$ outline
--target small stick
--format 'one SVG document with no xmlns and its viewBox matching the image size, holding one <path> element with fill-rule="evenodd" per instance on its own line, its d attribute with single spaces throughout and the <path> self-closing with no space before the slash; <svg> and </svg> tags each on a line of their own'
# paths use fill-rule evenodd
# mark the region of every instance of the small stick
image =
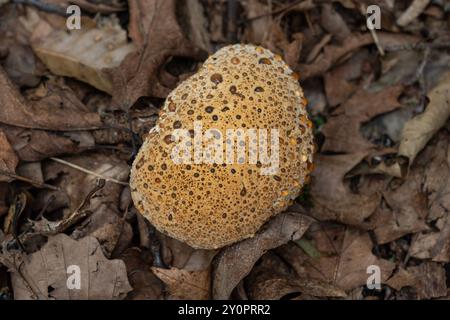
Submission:
<svg viewBox="0 0 450 320">
<path fill-rule="evenodd" d="M 402 15 L 398 18 L 397 23 L 399 26 L 404 27 L 410 23 L 420 15 L 425 9 L 428 5 L 430 1 L 431 0 L 414 0 L 408 8 L 404 11 Z"/>
<path fill-rule="evenodd" d="M 45 188 L 57 191 L 60 190 L 58 187 L 44 183 L 18 175 L 14 173 L 10 172 L 0 169 L 0 175 L 8 176 L 9 177 L 16 180 L 26 182 L 38 188 Z"/>
<path fill-rule="evenodd" d="M 65 8 L 51 3 L 44 3 L 38 0 L 12 0 L 12 3 L 19 4 L 28 5 L 33 6 L 40 10 L 50 13 L 58 14 L 59 15 L 64 16 L 68 16 L 68 15 Z"/>
<path fill-rule="evenodd" d="M 50 157 L 50 159 L 54 161 L 65 165 L 70 167 L 88 174 L 92 175 L 109 182 L 113 182 L 121 185 L 128 186 L 127 182 L 117 180 L 113 178 L 106 177 L 102 175 L 88 169 L 82 167 L 73 163 L 69 162 L 59 158 L 54 157 Z"/>
</svg>

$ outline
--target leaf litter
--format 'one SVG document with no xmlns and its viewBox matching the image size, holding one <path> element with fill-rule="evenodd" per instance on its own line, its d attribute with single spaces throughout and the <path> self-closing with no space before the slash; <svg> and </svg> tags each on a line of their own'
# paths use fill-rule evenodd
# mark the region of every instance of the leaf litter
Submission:
<svg viewBox="0 0 450 320">
<path fill-rule="evenodd" d="M 22 4 L 4 3 L 0 16 L 0 97 L 3 103 L 0 114 L 0 263 L 8 269 L 0 268 L 0 297 L 19 299 L 429 299 L 448 299 L 448 272 L 450 268 L 449 113 L 449 10 L 440 1 L 412 1 L 408 6 L 381 4 L 382 30 L 368 31 L 360 6 L 353 1 L 316 2 L 310 1 L 234 1 L 234 7 L 218 1 L 192 1 L 192 6 L 173 0 L 110 1 L 72 1 L 90 14 L 82 17 L 83 29 L 66 32 L 64 17 Z M 298 74 L 310 102 L 308 110 L 315 125 L 317 152 L 310 184 L 286 212 L 270 220 L 254 237 L 218 250 L 196 250 L 155 230 L 141 218 L 132 204 L 127 179 L 134 152 L 151 128 L 168 92 L 199 67 L 208 55 L 224 45 L 237 42 L 257 43 L 281 55 Z M 67 291 L 65 268 L 70 264 L 82 264 L 82 291 Z M 368 266 L 380 267 L 381 290 L 367 290 Z"/>
</svg>

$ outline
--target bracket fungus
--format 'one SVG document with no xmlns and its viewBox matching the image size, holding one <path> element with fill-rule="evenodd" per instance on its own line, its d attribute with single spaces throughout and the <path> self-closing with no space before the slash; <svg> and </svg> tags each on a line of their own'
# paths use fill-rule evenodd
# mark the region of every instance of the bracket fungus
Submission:
<svg viewBox="0 0 450 320">
<path fill-rule="evenodd" d="M 149 132 L 133 164 L 130 180 L 133 201 L 136 207 L 158 230 L 195 248 L 213 249 L 222 247 L 254 235 L 267 220 L 286 209 L 299 194 L 312 169 L 313 143 L 312 125 L 307 116 L 306 101 L 296 75 L 279 56 L 264 48 L 251 45 L 231 45 L 221 49 L 207 59 L 198 72 L 180 84 L 167 97 L 156 126 Z"/>
</svg>

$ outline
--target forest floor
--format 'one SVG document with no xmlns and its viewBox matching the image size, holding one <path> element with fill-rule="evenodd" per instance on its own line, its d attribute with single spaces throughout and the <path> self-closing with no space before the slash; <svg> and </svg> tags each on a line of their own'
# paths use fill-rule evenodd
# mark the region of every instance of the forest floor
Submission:
<svg viewBox="0 0 450 320">
<path fill-rule="evenodd" d="M 447 120 L 450 113 L 450 7 L 446 0 L 363 0 L 305 0 L 301 1 L 267 0 L 228 1 L 202 0 L 100 0 L 50 0 L 30 1 L 0 0 L 0 299 L 229 299 L 448 299 L 450 295 L 450 126 Z M 311 181 L 288 211 L 269 221 L 255 237 L 218 250 L 196 250 L 155 230 L 133 207 L 128 184 L 130 166 L 140 144 L 155 123 L 166 95 L 181 81 L 193 74 L 208 56 L 220 48 L 231 43 L 253 43 L 280 54 L 298 75 L 308 101 L 308 112 L 313 122 L 317 149 Z M 64 14 L 71 3 L 81 7 L 81 29 L 68 32 Z M 66 281 L 69 265 L 80 266 L 84 271 L 81 290 L 68 291 Z M 380 28 L 368 29 L 367 16 L 375 25 L 380 17 Z M 380 288 L 366 286 L 380 281 Z"/>
</svg>

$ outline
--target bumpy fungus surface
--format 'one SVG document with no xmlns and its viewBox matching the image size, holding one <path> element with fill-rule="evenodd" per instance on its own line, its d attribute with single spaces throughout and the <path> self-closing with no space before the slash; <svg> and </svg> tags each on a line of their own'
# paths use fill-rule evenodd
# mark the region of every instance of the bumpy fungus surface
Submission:
<svg viewBox="0 0 450 320">
<path fill-rule="evenodd" d="M 198 72 L 183 82 L 168 96 L 157 124 L 149 133 L 133 164 L 130 181 L 133 200 L 138 210 L 159 230 L 196 248 L 218 248 L 252 236 L 271 217 L 283 211 L 298 196 L 312 169 L 313 144 L 312 139 L 312 126 L 305 109 L 306 101 L 296 75 L 279 56 L 263 48 L 250 45 L 233 45 L 221 49 L 207 59 Z M 252 163 L 248 158 L 241 164 L 237 158 L 231 163 L 175 163 L 171 157 L 173 148 L 180 140 L 173 135 L 174 129 L 187 129 L 193 137 L 194 121 L 201 121 L 203 134 L 209 129 L 219 130 L 222 135 L 224 149 L 231 142 L 225 138 L 226 129 L 267 129 L 269 139 L 271 129 L 279 129 L 279 169 L 271 174 L 261 174 L 261 162 Z M 212 142 L 203 140 L 201 144 L 205 149 Z M 193 139 L 185 145 L 191 147 L 195 143 Z M 266 140 L 270 151 L 270 139 Z"/>
</svg>

